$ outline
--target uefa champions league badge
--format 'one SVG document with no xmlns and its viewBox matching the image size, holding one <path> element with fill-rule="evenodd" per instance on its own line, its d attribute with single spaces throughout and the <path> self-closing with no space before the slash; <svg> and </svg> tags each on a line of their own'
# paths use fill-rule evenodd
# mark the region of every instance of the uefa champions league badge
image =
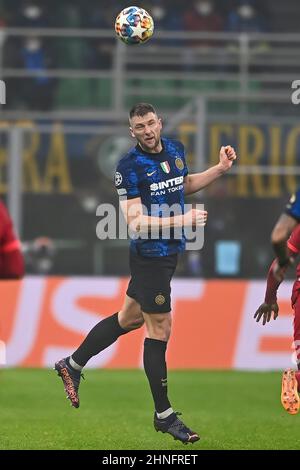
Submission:
<svg viewBox="0 0 300 470">
<path fill-rule="evenodd" d="M 115 186 L 118 186 L 116 187 L 120 186 L 123 180 L 123 179 L 122 175 L 118 172 L 116 172 L 115 175 Z"/>
</svg>

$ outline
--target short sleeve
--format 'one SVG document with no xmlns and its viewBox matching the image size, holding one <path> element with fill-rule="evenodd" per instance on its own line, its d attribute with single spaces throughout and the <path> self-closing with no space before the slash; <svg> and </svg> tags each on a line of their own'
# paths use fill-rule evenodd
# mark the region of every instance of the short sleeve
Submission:
<svg viewBox="0 0 300 470">
<path fill-rule="evenodd" d="M 126 196 L 129 200 L 140 196 L 140 192 L 138 186 L 138 178 L 135 170 L 127 165 L 123 165 L 119 164 L 116 171 L 115 176 L 115 186 L 117 190 L 119 196 Z"/>
<path fill-rule="evenodd" d="M 299 189 L 296 193 L 291 196 L 290 200 L 286 206 L 286 208 L 285 212 L 292 217 L 298 222 L 300 222 L 300 191 Z"/>
<path fill-rule="evenodd" d="M 184 163 L 183 176 L 185 177 L 187 176 L 189 172 L 188 167 L 186 161 L 186 157 L 185 148 L 183 144 L 181 142 L 181 146 L 182 158 Z"/>
<path fill-rule="evenodd" d="M 296 226 L 288 240 L 287 245 L 290 250 L 294 253 L 297 254 L 300 252 L 300 224 Z"/>
<path fill-rule="evenodd" d="M 186 159 L 184 157 L 184 170 L 183 174 L 185 178 L 188 174 L 189 172 L 186 162 Z"/>
</svg>

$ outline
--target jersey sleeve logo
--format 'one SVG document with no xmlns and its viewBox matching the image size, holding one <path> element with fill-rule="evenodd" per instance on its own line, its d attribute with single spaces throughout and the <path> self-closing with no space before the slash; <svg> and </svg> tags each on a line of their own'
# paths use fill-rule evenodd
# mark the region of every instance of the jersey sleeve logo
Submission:
<svg viewBox="0 0 300 470">
<path fill-rule="evenodd" d="M 165 161 L 165 162 L 160 163 L 160 165 L 163 171 L 168 174 L 169 172 L 170 174 L 170 166 L 168 162 L 169 161 Z"/>
<path fill-rule="evenodd" d="M 117 192 L 119 196 L 122 196 L 127 194 L 127 190 L 124 188 L 119 188 L 121 189 L 117 189 Z"/>
<path fill-rule="evenodd" d="M 123 179 L 122 175 L 118 172 L 116 172 L 115 175 L 115 184 L 117 187 L 120 186 L 123 180 Z"/>
<path fill-rule="evenodd" d="M 175 161 L 175 163 L 176 167 L 180 170 L 183 170 L 184 168 L 184 164 L 181 158 L 177 157 Z"/>
</svg>

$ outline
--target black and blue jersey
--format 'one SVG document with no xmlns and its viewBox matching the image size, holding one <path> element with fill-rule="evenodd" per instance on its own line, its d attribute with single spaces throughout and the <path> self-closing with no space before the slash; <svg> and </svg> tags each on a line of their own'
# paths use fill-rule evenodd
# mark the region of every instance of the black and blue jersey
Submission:
<svg viewBox="0 0 300 470">
<path fill-rule="evenodd" d="M 147 153 L 138 145 L 130 150 L 120 161 L 117 167 L 115 177 L 115 185 L 119 196 L 129 199 L 140 197 L 143 205 L 147 210 L 147 215 L 151 216 L 160 217 L 164 217 L 164 212 L 161 208 L 175 205 L 181 209 L 181 213 L 184 213 L 184 178 L 188 173 L 185 158 L 184 146 L 178 141 L 163 138 L 162 141 L 163 150 L 159 153 Z M 180 252 L 185 249 L 185 238 L 182 230 L 182 237 L 178 239 L 171 235 L 169 239 L 163 239 L 160 235 L 158 239 L 146 239 L 138 238 L 131 241 L 131 248 L 134 252 L 143 256 L 153 257 L 160 256 L 166 256 Z"/>
<path fill-rule="evenodd" d="M 289 202 L 286 206 L 286 213 L 292 217 L 298 222 L 300 222 L 300 187 L 295 194 L 293 194 Z"/>
</svg>

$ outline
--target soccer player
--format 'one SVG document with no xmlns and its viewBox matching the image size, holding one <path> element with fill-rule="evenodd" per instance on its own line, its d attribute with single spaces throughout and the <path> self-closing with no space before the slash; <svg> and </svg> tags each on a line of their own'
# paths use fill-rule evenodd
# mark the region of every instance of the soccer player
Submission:
<svg viewBox="0 0 300 470">
<path fill-rule="evenodd" d="M 14 232 L 12 222 L 8 212 L 3 202 L 0 200 L 0 279 L 21 279 L 24 275 L 24 262 L 21 250 L 21 244 Z"/>
<path fill-rule="evenodd" d="M 184 195 L 192 194 L 204 188 L 230 169 L 236 157 L 234 149 L 230 146 L 221 148 L 219 164 L 201 173 L 189 175 L 185 160 L 184 147 L 180 142 L 161 137 L 162 122 L 151 104 L 139 103 L 132 108 L 129 115 L 130 131 L 137 144 L 119 162 L 115 176 L 115 185 L 120 198 L 120 205 L 128 224 L 139 237 L 131 240 L 130 253 L 130 263 L 131 277 L 125 299 L 120 311 L 98 323 L 90 332 L 80 346 L 70 357 L 62 359 L 55 364 L 55 368 L 62 379 L 67 395 L 74 407 L 79 408 L 78 391 L 82 369 L 91 357 L 99 353 L 117 340 L 118 337 L 138 328 L 145 323 L 147 331 L 147 336 L 144 342 L 143 362 L 155 405 L 154 424 L 156 431 L 167 433 L 184 443 L 199 441 L 199 435 L 190 429 L 179 419 L 168 398 L 167 379 L 166 350 L 171 331 L 171 314 L 170 283 L 176 267 L 178 253 L 185 249 L 185 237 L 164 239 L 161 235 L 158 239 L 141 237 L 148 232 L 150 227 L 160 231 L 166 228 L 181 228 L 189 226 L 204 226 L 207 218 L 207 212 L 193 209 L 184 214 Z M 170 207 L 177 203 L 181 208 L 181 212 L 173 216 L 163 217 L 160 210 L 154 209 L 156 203 Z M 142 209 L 146 207 L 148 215 Z"/>
<path fill-rule="evenodd" d="M 277 259 L 273 267 L 275 277 L 279 280 L 283 280 L 284 274 L 286 270 L 293 262 L 293 257 L 289 256 L 287 241 L 294 229 L 300 221 L 300 188 L 291 198 L 286 207 L 285 213 L 281 214 L 272 232 L 271 239 L 272 243 Z"/>
<path fill-rule="evenodd" d="M 257 310 L 254 317 L 258 323 L 262 319 L 263 326 L 272 319 L 272 312 L 274 320 L 278 317 L 279 309 L 277 302 L 277 290 L 284 278 L 285 273 L 288 267 L 293 264 L 295 259 L 300 251 L 300 189 L 296 194 L 292 196 L 286 208 L 286 210 L 279 218 L 272 232 L 271 240 L 277 257 L 273 262 L 268 272 L 265 300 Z M 288 413 L 293 414 L 299 413 L 300 403 L 298 392 L 300 389 L 300 291 L 300 262 L 296 269 L 296 280 L 293 286 L 291 301 L 294 312 L 294 343 L 296 352 L 298 372 L 288 368 L 283 373 L 281 391 L 281 402 L 284 408 Z"/>
</svg>

